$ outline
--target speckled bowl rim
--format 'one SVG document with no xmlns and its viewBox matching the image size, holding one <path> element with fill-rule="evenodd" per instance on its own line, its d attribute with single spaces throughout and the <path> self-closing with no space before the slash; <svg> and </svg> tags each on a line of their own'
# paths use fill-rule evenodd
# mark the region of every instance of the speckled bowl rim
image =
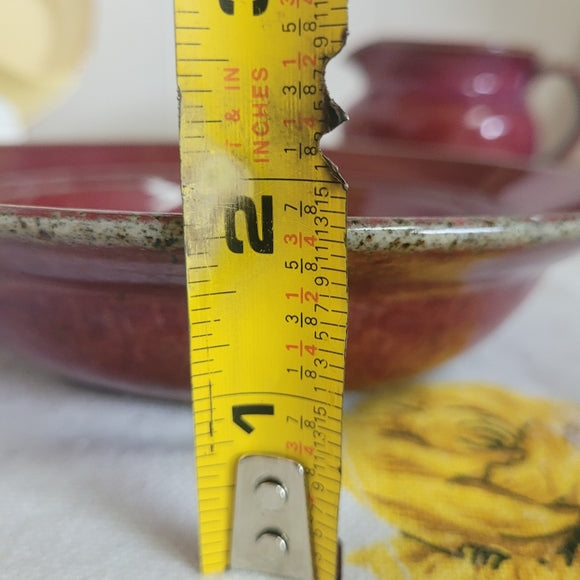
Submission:
<svg viewBox="0 0 580 580">
<path fill-rule="evenodd" d="M 448 218 L 381 218 L 349 217 L 346 241 L 348 251 L 384 251 L 417 252 L 431 250 L 457 251 L 483 248 L 494 249 L 545 244 L 568 241 L 580 241 L 580 212 L 570 212 L 521 217 L 497 216 L 483 216 Z M 88 246 L 106 248 L 125 247 L 162 251 L 183 249 L 183 222 L 181 213 L 159 213 L 39 208 L 12 204 L 0 204 L 0 241 L 7 240 L 46 245 Z"/>
<path fill-rule="evenodd" d="M 432 250 L 440 250 L 448 252 L 483 249 L 498 249 L 566 242 L 580 242 L 580 211 L 564 210 L 531 215 L 495 216 L 477 215 L 465 217 L 347 217 L 347 250 L 357 252 L 376 251 L 418 252 Z M 61 245 L 81 247 L 116 248 L 134 248 L 142 250 L 171 251 L 183 249 L 183 221 L 181 213 L 60 208 L 44 207 L 13 203 L 0 203 L 0 243 L 5 240 L 42 245 Z M 355 148 L 354 153 L 376 152 L 362 146 Z M 474 164 L 479 164 L 473 160 L 453 159 Z M 580 201 L 580 172 L 578 178 L 578 196 Z M 419 158 L 426 156 L 415 153 L 411 157 Z M 571 175 L 571 170 L 556 170 Z M 410 155 L 397 150 L 396 155 Z M 430 154 L 425 158 L 438 160 Z M 515 167 L 507 162 L 506 167 Z"/>
</svg>

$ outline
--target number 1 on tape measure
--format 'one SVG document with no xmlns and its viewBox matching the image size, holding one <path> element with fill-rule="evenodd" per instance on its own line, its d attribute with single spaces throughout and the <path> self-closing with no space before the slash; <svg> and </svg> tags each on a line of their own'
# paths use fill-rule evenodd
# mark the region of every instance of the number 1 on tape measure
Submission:
<svg viewBox="0 0 580 580">
<path fill-rule="evenodd" d="M 346 31 L 346 0 L 175 0 L 177 71 L 180 94 L 180 146 L 191 351 L 191 366 L 200 525 L 200 558 L 203 572 L 222 571 L 230 562 L 237 472 L 263 473 L 245 492 L 249 503 L 258 486 L 267 511 L 276 519 L 276 509 L 290 500 L 296 486 L 305 485 L 305 513 L 310 535 L 313 575 L 320 579 L 336 578 L 338 504 L 340 488 L 342 402 L 347 316 L 346 229 L 346 191 L 341 179 L 319 151 L 319 138 L 343 119 L 325 91 L 324 72 L 328 60 L 342 47 Z M 295 537 L 282 524 L 258 530 L 253 540 L 264 540 L 288 555 L 296 554 Z M 304 484 L 285 482 L 284 460 L 290 460 L 303 475 Z M 266 459 L 266 463 L 241 463 L 247 455 Z"/>
</svg>

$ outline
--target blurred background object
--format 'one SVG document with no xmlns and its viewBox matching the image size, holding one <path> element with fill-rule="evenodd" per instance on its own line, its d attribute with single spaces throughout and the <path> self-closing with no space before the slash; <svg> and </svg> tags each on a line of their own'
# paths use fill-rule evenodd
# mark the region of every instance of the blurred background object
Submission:
<svg viewBox="0 0 580 580">
<path fill-rule="evenodd" d="M 354 54 L 354 59 L 366 73 L 368 92 L 350 110 L 351 120 L 343 127 L 349 146 L 355 140 L 382 144 L 388 141 L 392 146 L 421 148 L 437 155 L 465 156 L 504 161 L 526 162 L 530 159 L 547 163 L 556 163 L 565 158 L 580 140 L 580 72 L 577 68 L 541 63 L 532 52 L 487 44 L 464 44 L 447 42 L 401 41 L 382 40 L 365 46 Z M 567 118 L 567 128 L 554 146 L 547 149 L 542 138 L 542 121 L 531 108 L 531 99 L 544 80 L 559 77 L 568 85 L 574 109 Z M 558 99 L 552 99 L 545 107 L 558 105 Z"/>
<path fill-rule="evenodd" d="M 91 48 L 82 79 L 76 91 L 31 128 L 29 133 L 31 141 L 66 141 L 99 142 L 122 141 L 177 141 L 178 127 L 177 91 L 175 68 L 173 17 L 173 0 L 92 0 L 92 16 Z M 74 4 L 78 0 L 63 0 Z"/>
<path fill-rule="evenodd" d="M 6 92 L 5 70 L 20 66 L 29 81 L 41 70 L 39 54 L 45 55 L 57 28 L 46 26 L 58 14 L 62 25 L 74 24 L 75 33 L 64 43 L 67 27 L 57 34 L 63 52 L 70 56 L 82 54 L 81 39 L 90 45 L 83 74 L 74 92 L 62 94 L 58 102 L 51 96 L 51 107 L 41 119 L 31 111 L 24 118 L 30 141 L 177 141 L 177 94 L 174 67 L 173 4 L 166 0 L 92 0 L 90 16 L 90 30 L 87 24 L 88 0 L 0 0 L 0 95 Z M 367 86 L 364 74 L 349 57 L 362 46 L 381 39 L 455 42 L 502 45 L 532 51 L 542 60 L 580 66 L 580 3 L 576 0 L 487 0 L 469 2 L 457 0 L 351 0 L 349 19 L 350 35 L 346 48 L 329 66 L 327 78 L 331 95 L 347 110 L 365 94 Z M 554 79 L 535 93 L 532 106 L 542 118 L 542 137 L 548 148 L 563 133 L 571 117 L 570 111 L 575 105 L 560 79 Z M 37 26 L 35 52 L 25 53 L 24 22 Z M 340 139 L 340 130 L 328 138 L 329 143 Z M 0 96 L 0 122 L 5 114 Z"/>
<path fill-rule="evenodd" d="M 0 0 L 0 142 L 8 142 L 23 139 L 27 127 L 39 120 L 48 109 L 70 92 L 81 71 L 81 64 L 87 54 L 92 16 L 89 0 Z"/>
<path fill-rule="evenodd" d="M 367 80 L 359 67 L 349 58 L 353 53 L 368 44 L 385 39 L 504 46 L 533 52 L 543 62 L 555 62 L 580 67 L 580 3 L 575 0 L 482 0 L 470 2 L 459 0 L 392 0 L 385 2 L 374 0 L 351 0 L 349 22 L 351 33 L 346 49 L 330 64 L 329 85 L 332 94 L 347 110 L 364 96 L 368 89 Z M 540 139 L 547 149 L 553 148 L 567 128 L 577 106 L 564 80 L 554 78 L 544 82 L 533 94 L 530 104 L 531 111 L 540 119 Z M 577 147 L 571 157 L 580 162 L 580 152 Z M 345 75 L 358 81 L 345 83 L 342 79 Z"/>
</svg>

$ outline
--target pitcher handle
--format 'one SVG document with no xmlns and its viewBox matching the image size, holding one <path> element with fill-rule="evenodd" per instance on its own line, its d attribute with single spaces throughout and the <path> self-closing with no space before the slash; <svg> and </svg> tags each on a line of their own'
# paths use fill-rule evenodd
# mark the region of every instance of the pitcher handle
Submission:
<svg viewBox="0 0 580 580">
<path fill-rule="evenodd" d="M 556 160 L 563 159 L 573 150 L 575 146 L 580 140 L 580 71 L 573 68 L 560 65 L 548 65 L 541 70 L 541 76 L 556 76 L 565 79 L 571 87 L 576 102 L 575 113 L 575 118 L 571 126 L 565 133 L 556 145 L 542 156 L 548 160 Z"/>
</svg>

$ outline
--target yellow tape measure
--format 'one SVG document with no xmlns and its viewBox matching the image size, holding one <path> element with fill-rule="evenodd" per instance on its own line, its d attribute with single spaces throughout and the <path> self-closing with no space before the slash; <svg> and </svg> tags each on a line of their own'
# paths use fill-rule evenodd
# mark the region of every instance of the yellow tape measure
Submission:
<svg viewBox="0 0 580 580">
<path fill-rule="evenodd" d="M 180 93 L 180 140 L 191 341 L 191 369 L 193 389 L 202 571 L 209 573 L 224 570 L 229 562 L 237 461 L 246 454 L 270 455 L 297 460 L 305 470 L 315 578 L 336 578 L 337 522 L 340 485 L 342 399 L 347 317 L 346 228 L 346 193 L 343 184 L 318 150 L 320 137 L 337 123 L 340 117 L 324 88 L 325 63 L 343 46 L 347 21 L 346 0 L 175 0 L 177 70 Z"/>
</svg>

